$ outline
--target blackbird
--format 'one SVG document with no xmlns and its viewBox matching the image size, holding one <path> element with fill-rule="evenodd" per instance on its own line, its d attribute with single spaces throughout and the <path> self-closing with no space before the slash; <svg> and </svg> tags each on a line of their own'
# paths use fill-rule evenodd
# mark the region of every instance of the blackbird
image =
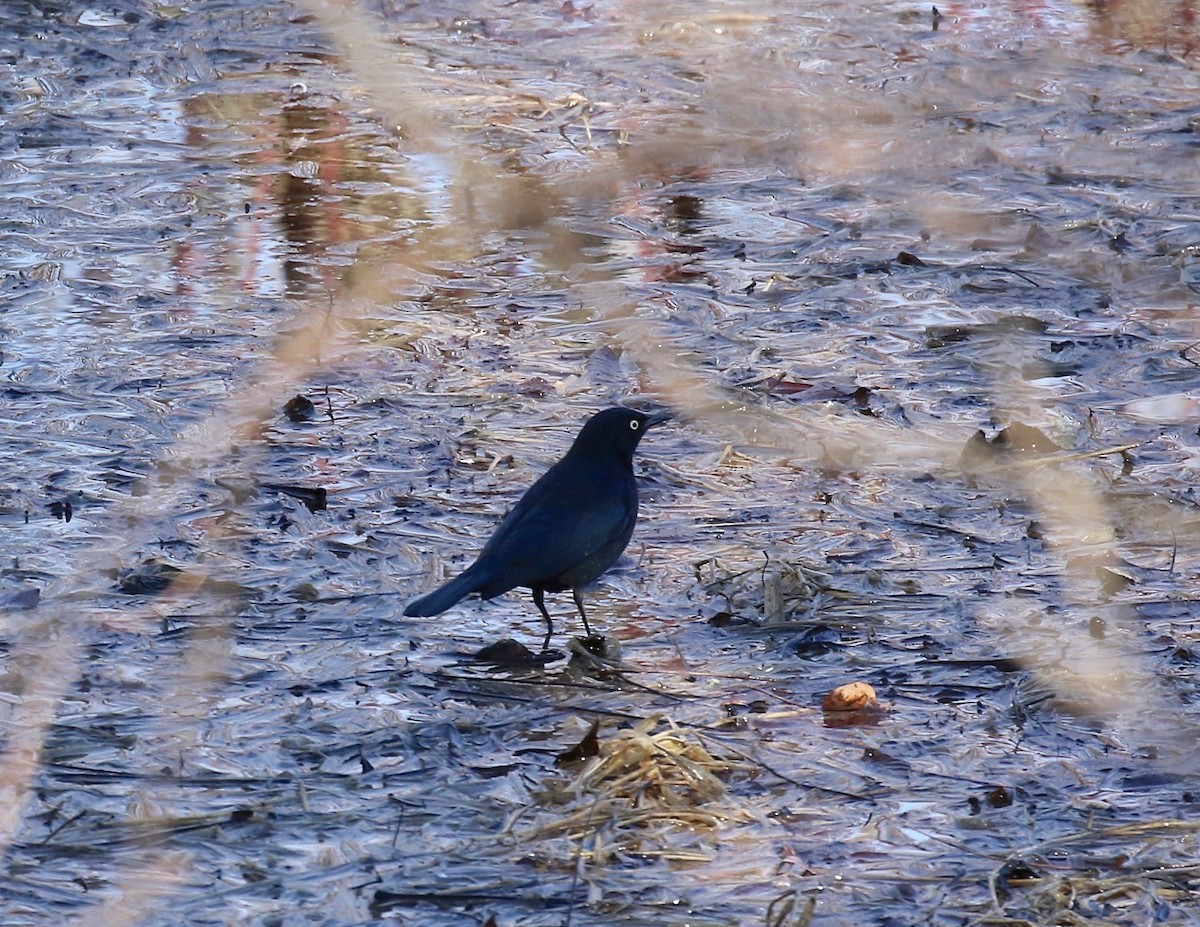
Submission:
<svg viewBox="0 0 1200 927">
<path fill-rule="evenodd" d="M 487 600 L 517 587 L 528 587 L 548 627 L 542 650 L 547 651 L 554 627 L 545 606 L 544 593 L 571 590 L 587 635 L 591 635 L 580 591 L 612 566 L 631 539 L 638 511 L 637 485 L 632 464 L 634 452 L 646 430 L 670 418 L 667 412 L 648 414 L 617 406 L 595 414 L 583 427 L 568 452 L 525 492 L 514 508 L 504 518 L 473 564 L 454 579 L 408 605 L 403 614 L 414 618 L 438 615 L 472 592 Z"/>
</svg>

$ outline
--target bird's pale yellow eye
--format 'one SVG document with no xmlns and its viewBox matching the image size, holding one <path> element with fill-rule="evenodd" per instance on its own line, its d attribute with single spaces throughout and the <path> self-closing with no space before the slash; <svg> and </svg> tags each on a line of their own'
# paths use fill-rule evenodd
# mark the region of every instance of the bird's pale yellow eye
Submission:
<svg viewBox="0 0 1200 927">
<path fill-rule="evenodd" d="M 636 420 L 630 420 L 630 427 L 632 431 L 637 431 L 641 424 Z"/>
</svg>

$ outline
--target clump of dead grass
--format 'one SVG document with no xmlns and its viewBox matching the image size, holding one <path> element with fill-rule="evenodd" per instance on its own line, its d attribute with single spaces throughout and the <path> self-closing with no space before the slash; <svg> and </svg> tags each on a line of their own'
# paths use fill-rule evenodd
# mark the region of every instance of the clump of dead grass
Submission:
<svg viewBox="0 0 1200 927">
<path fill-rule="evenodd" d="M 591 849 L 580 852 L 590 863 L 603 863 L 621 852 L 679 860 L 705 861 L 710 855 L 681 845 L 681 833 L 708 834 L 728 823 L 756 821 L 756 815 L 729 800 L 725 782 L 735 773 L 755 773 L 754 765 L 714 755 L 705 747 L 701 734 L 655 715 L 599 741 L 597 755 L 583 762 L 572 780 L 550 780 L 538 795 L 543 808 L 562 809 L 554 818 L 512 834 L 522 842 L 564 837 L 582 843 L 591 838 Z"/>
</svg>

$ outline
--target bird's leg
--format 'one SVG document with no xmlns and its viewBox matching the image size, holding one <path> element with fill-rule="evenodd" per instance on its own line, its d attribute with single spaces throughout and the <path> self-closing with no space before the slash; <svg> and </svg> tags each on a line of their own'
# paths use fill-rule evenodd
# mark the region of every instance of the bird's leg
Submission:
<svg viewBox="0 0 1200 927">
<path fill-rule="evenodd" d="M 541 613 L 545 620 L 547 625 L 547 630 L 542 649 L 544 654 L 549 649 L 549 645 L 553 632 L 553 626 L 551 618 L 545 606 L 544 599 L 544 590 L 537 588 L 533 588 L 532 593 L 535 604 Z"/>
<path fill-rule="evenodd" d="M 583 622 L 585 628 L 585 632 L 588 638 L 593 637 L 588 623 L 580 590 L 576 588 L 573 591 L 573 598 Z"/>
</svg>

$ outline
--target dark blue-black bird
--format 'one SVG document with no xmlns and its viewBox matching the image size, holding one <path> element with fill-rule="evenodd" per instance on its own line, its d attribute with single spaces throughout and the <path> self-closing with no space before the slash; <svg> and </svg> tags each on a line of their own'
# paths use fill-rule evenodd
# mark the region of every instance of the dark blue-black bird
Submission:
<svg viewBox="0 0 1200 927">
<path fill-rule="evenodd" d="M 666 412 L 648 414 L 617 406 L 597 413 L 584 425 L 568 452 L 530 487 L 498 527 L 473 564 L 453 580 L 409 604 L 403 614 L 414 618 L 438 615 L 469 594 L 476 593 L 487 600 L 517 587 L 528 587 L 548 627 L 542 651 L 547 651 L 554 627 L 544 602 L 544 593 L 571 590 L 587 635 L 591 635 L 580 591 L 610 568 L 626 548 L 634 529 L 638 511 L 637 483 L 632 466 L 634 453 L 645 431 L 670 417 Z"/>
</svg>

